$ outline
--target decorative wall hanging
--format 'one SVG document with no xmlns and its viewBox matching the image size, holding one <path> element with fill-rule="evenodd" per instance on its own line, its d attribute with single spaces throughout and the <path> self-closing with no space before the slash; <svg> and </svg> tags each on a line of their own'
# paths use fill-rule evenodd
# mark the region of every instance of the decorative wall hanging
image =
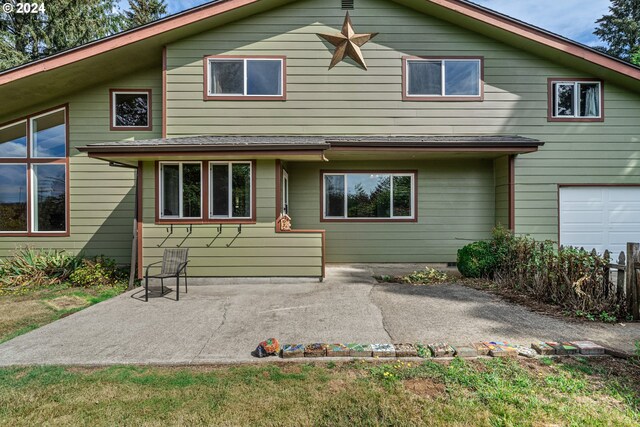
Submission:
<svg viewBox="0 0 640 427">
<path fill-rule="evenodd" d="M 365 69 L 367 68 L 360 48 L 379 33 L 359 34 L 355 34 L 349 13 L 347 12 L 343 25 L 341 33 L 337 34 L 316 34 L 320 37 L 324 39 L 336 47 L 329 69 L 331 69 L 336 65 L 342 61 L 348 56 Z"/>
</svg>

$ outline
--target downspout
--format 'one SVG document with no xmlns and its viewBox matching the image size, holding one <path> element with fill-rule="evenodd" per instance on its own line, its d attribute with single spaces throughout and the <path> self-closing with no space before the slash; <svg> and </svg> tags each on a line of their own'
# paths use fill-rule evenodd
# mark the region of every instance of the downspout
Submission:
<svg viewBox="0 0 640 427">
<path fill-rule="evenodd" d="M 113 162 L 109 162 L 109 166 L 136 170 L 134 181 L 134 201 L 135 199 L 134 208 L 133 233 L 131 252 L 130 271 L 128 289 L 131 290 L 134 288 L 136 274 L 138 247 L 138 193 L 139 189 L 138 174 L 138 166 L 134 166 L 112 161 Z"/>
</svg>

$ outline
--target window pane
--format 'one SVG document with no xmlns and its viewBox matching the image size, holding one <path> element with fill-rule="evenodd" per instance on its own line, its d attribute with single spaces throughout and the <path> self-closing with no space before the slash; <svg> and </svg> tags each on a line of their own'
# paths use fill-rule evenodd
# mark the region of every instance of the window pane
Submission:
<svg viewBox="0 0 640 427">
<path fill-rule="evenodd" d="M 236 61 L 228 61 L 210 61 L 211 85 L 209 89 L 210 93 L 215 94 L 227 94 L 244 95 L 244 64 L 242 60 Z"/>
<path fill-rule="evenodd" d="M 228 217 L 229 215 L 229 166 L 226 164 L 213 164 L 211 167 L 211 198 L 212 202 L 211 213 L 212 216 L 219 216 Z"/>
<path fill-rule="evenodd" d="M 247 95 L 282 95 L 281 73 L 282 63 L 278 60 L 247 60 Z"/>
<path fill-rule="evenodd" d="M 248 164 L 232 164 L 232 201 L 233 205 L 232 212 L 232 217 L 250 217 L 251 199 L 251 166 Z"/>
<path fill-rule="evenodd" d="M 579 83 L 580 95 L 580 117 L 600 117 L 600 88 L 598 83 Z"/>
<path fill-rule="evenodd" d="M 162 216 L 180 216 L 179 205 L 179 165 L 166 165 L 162 165 Z"/>
<path fill-rule="evenodd" d="M 116 93 L 115 96 L 115 126 L 130 127 L 148 127 L 148 94 Z"/>
<path fill-rule="evenodd" d="M 325 217 L 345 217 L 344 206 L 345 197 L 344 190 L 345 177 L 342 175 L 325 175 L 324 179 L 325 193 Z"/>
<path fill-rule="evenodd" d="M 36 118 L 31 121 L 32 147 L 33 148 L 32 157 L 49 158 L 62 158 L 66 156 L 66 138 L 65 111 L 61 110 L 47 115 Z"/>
<path fill-rule="evenodd" d="M 556 84 L 555 86 L 557 89 L 557 96 L 555 90 L 554 93 L 555 98 L 554 101 L 557 106 L 557 116 L 574 116 L 574 85 L 570 84 Z"/>
<path fill-rule="evenodd" d="M 26 122 L 22 122 L 0 129 L 0 158 L 26 158 Z"/>
<path fill-rule="evenodd" d="M 35 196 L 34 215 L 34 231 L 47 232 L 62 232 L 66 230 L 66 196 L 65 165 L 55 164 L 50 165 L 33 165 L 33 191 Z"/>
<path fill-rule="evenodd" d="M 348 187 L 347 202 L 348 218 L 386 218 L 390 217 L 390 175 L 360 174 L 349 174 L 347 183 Z"/>
<path fill-rule="evenodd" d="M 16 165 L 0 164 L 0 231 L 27 231 L 27 184 L 26 165 Z"/>
<path fill-rule="evenodd" d="M 445 95 L 466 95 L 464 96 L 474 95 L 479 96 L 480 92 L 479 87 L 479 82 L 480 78 L 478 61 L 445 61 Z"/>
<path fill-rule="evenodd" d="M 409 80 L 408 89 L 408 93 L 411 95 L 431 95 L 440 96 L 442 93 L 442 78 L 441 61 L 417 61 L 408 61 Z"/>
<path fill-rule="evenodd" d="M 393 176 L 393 215 L 399 217 L 409 217 L 412 215 L 411 208 L 412 191 L 411 184 L 411 176 Z"/>
<path fill-rule="evenodd" d="M 188 218 L 197 218 L 201 217 L 201 164 L 183 164 L 183 217 Z"/>
</svg>

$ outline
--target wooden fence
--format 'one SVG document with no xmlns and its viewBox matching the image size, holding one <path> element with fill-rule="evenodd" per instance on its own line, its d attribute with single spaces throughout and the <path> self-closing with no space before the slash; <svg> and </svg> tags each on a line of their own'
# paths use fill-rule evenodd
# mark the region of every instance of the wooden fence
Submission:
<svg viewBox="0 0 640 427">
<path fill-rule="evenodd" d="M 617 263 L 610 262 L 605 273 L 605 277 L 608 278 L 611 291 L 616 293 L 622 301 L 626 301 L 628 312 L 632 315 L 634 320 L 640 320 L 640 243 L 627 243 L 627 250 L 619 253 Z M 607 261 L 611 261 L 611 254 L 606 250 L 603 256 Z"/>
</svg>

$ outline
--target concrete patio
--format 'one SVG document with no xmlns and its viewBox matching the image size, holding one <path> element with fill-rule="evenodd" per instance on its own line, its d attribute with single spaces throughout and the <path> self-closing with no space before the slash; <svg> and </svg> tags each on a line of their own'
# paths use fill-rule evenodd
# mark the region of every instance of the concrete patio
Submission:
<svg viewBox="0 0 640 427">
<path fill-rule="evenodd" d="M 257 361 L 249 355 L 259 342 L 273 336 L 284 342 L 424 342 L 447 341 L 453 344 L 481 340 L 506 340 L 526 344 L 534 340 L 587 339 L 628 351 L 633 350 L 633 341 L 640 338 L 640 324 L 612 325 L 566 321 L 538 314 L 485 293 L 458 285 L 420 286 L 375 283 L 371 265 L 328 266 L 325 283 L 303 279 L 282 279 L 218 280 L 211 284 L 190 286 L 188 294 L 181 293 L 180 302 L 173 301 L 174 293 L 161 297 L 156 295 L 145 304 L 138 289 L 89 308 L 0 345 L 0 366 L 34 364 L 91 365 L 126 364 L 200 364 Z M 376 273 L 389 274 L 424 266 L 376 266 Z"/>
</svg>

